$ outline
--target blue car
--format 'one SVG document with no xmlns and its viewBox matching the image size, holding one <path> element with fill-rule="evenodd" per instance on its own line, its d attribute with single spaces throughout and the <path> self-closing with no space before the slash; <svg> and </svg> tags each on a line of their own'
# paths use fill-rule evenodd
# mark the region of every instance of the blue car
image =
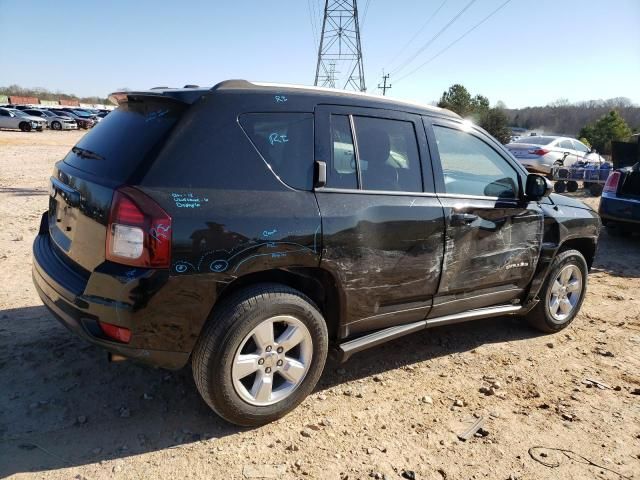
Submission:
<svg viewBox="0 0 640 480">
<path fill-rule="evenodd" d="M 640 162 L 633 166 L 615 170 L 609 176 L 605 184 L 599 206 L 599 213 L 603 223 L 611 234 L 628 235 L 635 231 L 640 233 Z"/>
</svg>

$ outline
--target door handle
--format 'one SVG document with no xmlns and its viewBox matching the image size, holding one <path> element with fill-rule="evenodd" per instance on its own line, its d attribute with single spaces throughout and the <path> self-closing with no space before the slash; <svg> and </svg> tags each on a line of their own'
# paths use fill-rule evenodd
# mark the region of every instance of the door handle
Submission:
<svg viewBox="0 0 640 480">
<path fill-rule="evenodd" d="M 468 225 L 472 223 L 479 218 L 476 214 L 462 213 L 452 213 L 450 219 L 450 224 L 454 226 Z"/>
</svg>

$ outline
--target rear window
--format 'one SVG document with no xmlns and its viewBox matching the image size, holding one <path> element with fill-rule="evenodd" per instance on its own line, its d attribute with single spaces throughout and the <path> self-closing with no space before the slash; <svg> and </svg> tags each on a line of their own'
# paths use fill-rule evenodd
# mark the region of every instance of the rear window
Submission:
<svg viewBox="0 0 640 480">
<path fill-rule="evenodd" d="M 278 177 L 285 183 L 294 188 L 306 190 L 311 190 L 313 181 L 314 142 L 313 123 L 313 113 L 252 113 L 240 115 L 240 121 L 241 125 L 261 155 Z"/>
<path fill-rule="evenodd" d="M 82 138 L 64 159 L 65 163 L 84 171 L 119 182 L 125 182 L 145 160 L 166 136 L 186 107 L 182 104 L 166 100 L 145 99 L 144 101 L 128 102 L 112 112 Z"/>
<path fill-rule="evenodd" d="M 535 136 L 530 136 L 526 137 L 522 137 L 512 143 L 532 144 L 539 145 L 545 145 L 549 144 L 556 139 L 553 137 Z"/>
</svg>

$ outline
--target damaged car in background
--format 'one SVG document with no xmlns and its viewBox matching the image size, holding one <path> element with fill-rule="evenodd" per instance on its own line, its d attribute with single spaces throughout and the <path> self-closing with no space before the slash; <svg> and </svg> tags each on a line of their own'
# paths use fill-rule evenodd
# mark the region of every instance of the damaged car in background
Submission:
<svg viewBox="0 0 640 480">
<path fill-rule="evenodd" d="M 621 168 L 611 172 L 605 184 L 600 201 L 599 212 L 603 224 L 607 227 L 607 231 L 614 235 L 629 235 L 635 232 L 640 232 L 640 162 L 630 167 Z"/>
<path fill-rule="evenodd" d="M 206 403 L 223 418 L 238 425 L 255 426 L 276 420 L 300 404 L 314 389 L 331 349 L 342 362 L 360 351 L 428 328 L 497 316 L 520 316 L 541 332 L 555 333 L 573 323 L 586 295 L 588 273 L 593 262 L 601 226 L 598 214 L 580 201 L 551 193 L 551 183 L 541 175 L 530 173 L 491 135 L 447 110 L 336 90 L 230 80 L 209 88 L 160 89 L 112 94 L 119 106 L 56 163 L 50 178 L 49 209 L 43 213 L 33 248 L 33 281 L 44 304 L 71 331 L 108 351 L 112 360 L 132 359 L 172 370 L 192 365 L 195 384 Z"/>
</svg>

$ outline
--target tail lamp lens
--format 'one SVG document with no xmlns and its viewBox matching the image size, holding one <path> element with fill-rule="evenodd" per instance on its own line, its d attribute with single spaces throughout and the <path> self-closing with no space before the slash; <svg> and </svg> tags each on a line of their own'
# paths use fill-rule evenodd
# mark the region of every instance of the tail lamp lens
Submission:
<svg viewBox="0 0 640 480">
<path fill-rule="evenodd" d="M 608 177 L 603 189 L 603 192 L 615 193 L 617 190 L 619 182 L 621 175 L 619 171 L 613 171 Z"/>
<path fill-rule="evenodd" d="M 127 265 L 154 268 L 166 268 L 170 267 L 171 241 L 171 218 L 155 201 L 137 189 L 130 187 L 123 187 L 114 192 L 107 231 L 106 254 L 107 260 Z"/>
</svg>

